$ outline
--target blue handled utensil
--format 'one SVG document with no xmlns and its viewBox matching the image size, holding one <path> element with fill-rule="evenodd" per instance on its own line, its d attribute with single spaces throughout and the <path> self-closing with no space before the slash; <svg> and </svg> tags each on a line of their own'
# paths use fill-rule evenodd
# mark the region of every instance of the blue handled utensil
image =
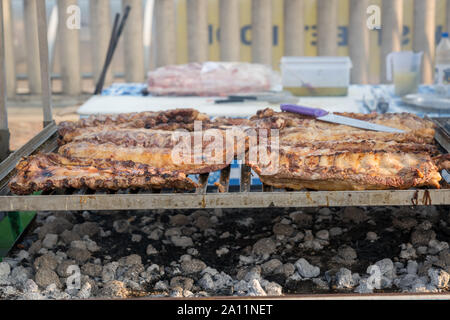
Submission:
<svg viewBox="0 0 450 320">
<path fill-rule="evenodd" d="M 281 111 L 291 112 L 314 117 L 318 120 L 334 123 L 346 125 L 368 130 L 384 132 L 397 133 L 404 133 L 404 131 L 399 129 L 394 128 L 372 123 L 347 117 L 334 114 L 322 109 L 289 104 L 281 104 Z"/>
</svg>

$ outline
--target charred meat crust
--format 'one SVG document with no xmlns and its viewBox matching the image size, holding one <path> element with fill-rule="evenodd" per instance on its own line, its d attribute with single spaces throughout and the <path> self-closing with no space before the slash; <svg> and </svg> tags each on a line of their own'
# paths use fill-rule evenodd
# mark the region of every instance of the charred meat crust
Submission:
<svg viewBox="0 0 450 320">
<path fill-rule="evenodd" d="M 141 188 L 145 189 L 154 188 L 173 188 L 189 190 L 197 187 L 197 184 L 190 179 L 182 172 L 154 168 L 147 165 L 136 163 L 132 161 L 116 161 L 104 159 L 78 159 L 65 157 L 55 154 L 39 154 L 23 159 L 17 166 L 17 175 L 10 181 L 9 186 L 13 193 L 21 195 L 30 194 L 36 191 L 43 191 L 61 188 L 74 188 L 79 189 L 85 187 L 96 190 L 99 189 L 105 189 L 116 190 L 130 188 Z"/>
<path fill-rule="evenodd" d="M 394 141 L 388 141 L 388 142 L 376 140 L 342 140 L 340 141 L 327 141 L 303 142 L 285 143 L 280 150 L 280 152 L 284 152 L 283 146 L 290 150 L 294 150 L 304 155 L 335 154 L 345 152 L 351 152 L 358 153 L 374 151 L 405 152 L 406 153 L 421 153 L 425 152 L 431 155 L 438 155 L 438 150 L 435 145 L 414 143 L 398 143 Z"/>
</svg>

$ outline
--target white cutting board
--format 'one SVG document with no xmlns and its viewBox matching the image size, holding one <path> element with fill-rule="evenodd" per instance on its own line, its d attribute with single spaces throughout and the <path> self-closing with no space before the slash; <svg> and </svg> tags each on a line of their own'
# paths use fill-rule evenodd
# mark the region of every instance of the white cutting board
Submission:
<svg viewBox="0 0 450 320">
<path fill-rule="evenodd" d="M 268 107 L 272 108 L 276 111 L 280 111 L 279 104 L 271 104 L 267 102 L 255 101 L 251 101 L 240 103 L 214 104 L 214 100 L 219 99 L 224 99 L 224 97 L 163 97 L 141 96 L 93 96 L 80 107 L 77 112 L 82 116 L 86 116 L 94 114 L 103 114 L 166 110 L 180 108 L 194 108 L 213 117 L 219 116 L 238 117 L 247 117 L 255 115 L 257 111 Z M 350 87 L 349 96 L 345 97 L 299 97 L 298 103 L 306 106 L 319 107 L 331 112 L 364 112 L 357 100 L 361 95 Z"/>
<path fill-rule="evenodd" d="M 193 108 L 212 116 L 246 117 L 254 114 L 259 110 L 269 107 L 279 110 L 279 105 L 272 105 L 266 102 L 253 101 L 241 103 L 219 104 L 215 104 L 213 100 L 225 98 L 221 97 L 148 97 L 126 96 L 93 96 L 80 107 L 77 112 L 82 116 L 94 114 L 138 112 L 147 111 L 157 111 L 174 109 L 179 108 Z"/>
</svg>

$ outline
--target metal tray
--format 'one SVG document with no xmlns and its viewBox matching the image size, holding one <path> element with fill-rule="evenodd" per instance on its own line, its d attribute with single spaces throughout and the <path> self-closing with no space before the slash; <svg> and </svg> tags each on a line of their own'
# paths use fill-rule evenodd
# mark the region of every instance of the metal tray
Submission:
<svg viewBox="0 0 450 320">
<path fill-rule="evenodd" d="M 10 193 L 8 186 L 8 182 L 15 173 L 15 167 L 21 157 L 27 156 L 38 151 L 45 152 L 54 151 L 57 147 L 57 126 L 53 122 L 25 145 L 0 164 L 0 211 L 8 212 L 15 211 L 117 210 L 160 209 L 232 208 L 300 207 L 343 206 L 400 206 L 423 205 L 450 205 L 450 186 L 443 181 L 442 189 L 379 190 L 371 191 L 287 191 L 283 189 L 274 189 L 269 186 L 259 186 L 251 185 L 251 171 L 249 167 L 242 165 L 241 172 L 240 186 L 229 186 L 230 168 L 226 168 L 221 171 L 220 184 L 225 188 L 220 193 L 217 187 L 207 186 L 208 174 L 200 175 L 199 181 L 202 186 L 193 192 L 180 193 L 175 190 L 150 191 L 146 190 L 123 190 L 115 192 L 95 191 L 86 189 L 78 190 L 56 190 L 46 194 L 27 196 L 17 196 Z M 444 153 L 450 150 L 450 141 L 449 134 L 444 130 L 450 118 L 437 120 L 436 140 L 441 144 Z"/>
<path fill-rule="evenodd" d="M 408 94 L 402 98 L 402 101 L 407 104 L 411 105 L 417 108 L 424 110 L 429 110 L 446 112 L 450 112 L 450 99 L 441 97 L 435 95 L 427 94 Z"/>
</svg>

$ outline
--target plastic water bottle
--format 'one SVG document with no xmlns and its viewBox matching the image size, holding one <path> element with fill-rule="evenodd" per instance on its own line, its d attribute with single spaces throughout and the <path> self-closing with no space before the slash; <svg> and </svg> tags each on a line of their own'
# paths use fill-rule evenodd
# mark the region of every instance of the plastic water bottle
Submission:
<svg viewBox="0 0 450 320">
<path fill-rule="evenodd" d="M 449 33 L 442 33 L 442 37 L 438 45 L 436 50 L 435 69 L 435 84 L 439 86 L 446 85 L 450 85 L 450 44 Z"/>
</svg>

